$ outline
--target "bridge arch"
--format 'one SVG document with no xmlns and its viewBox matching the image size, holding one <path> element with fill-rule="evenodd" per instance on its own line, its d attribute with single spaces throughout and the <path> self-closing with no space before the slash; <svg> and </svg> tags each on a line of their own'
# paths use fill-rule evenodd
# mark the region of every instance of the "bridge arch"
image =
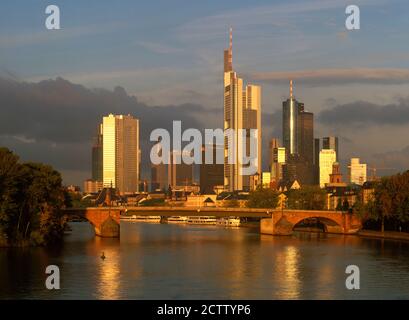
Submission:
<svg viewBox="0 0 409 320">
<path fill-rule="evenodd" d="M 300 218 L 300 220 L 299 221 L 295 221 L 293 227 L 293 231 L 298 227 L 302 227 L 302 224 L 309 221 L 310 220 L 316 220 L 317 224 L 316 227 L 320 228 L 323 232 L 336 233 L 342 233 L 342 226 L 338 222 L 333 219 L 325 217 L 321 217 L 313 216 L 312 217 L 304 218 Z M 307 224 L 308 226 L 313 227 L 314 225 L 312 221 L 311 222 L 311 224 Z"/>
<path fill-rule="evenodd" d="M 339 211 L 329 211 L 307 210 L 286 210 L 282 211 L 275 211 L 272 215 L 271 219 L 262 219 L 260 225 L 260 231 L 261 233 L 277 235 L 291 235 L 296 225 L 307 219 L 319 219 L 325 226 L 325 231 L 332 233 L 340 233 L 347 234 L 356 233 L 361 227 L 361 221 L 355 216 L 348 213 L 343 213 Z"/>
</svg>

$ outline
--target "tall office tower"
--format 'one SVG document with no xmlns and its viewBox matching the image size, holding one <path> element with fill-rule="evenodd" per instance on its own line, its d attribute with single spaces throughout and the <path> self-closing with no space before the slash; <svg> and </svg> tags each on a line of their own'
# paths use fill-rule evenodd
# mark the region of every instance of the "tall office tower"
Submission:
<svg viewBox="0 0 409 320">
<path fill-rule="evenodd" d="M 156 165 L 152 165 L 151 170 L 151 191 L 162 190 L 160 191 L 167 190 L 167 189 L 169 185 L 168 178 L 168 165 L 166 164 L 158 164 Z"/>
<path fill-rule="evenodd" d="M 280 146 L 279 139 L 277 138 L 272 138 L 269 142 L 269 170 L 271 173 L 272 167 L 272 165 L 274 161 L 274 150 Z"/>
<path fill-rule="evenodd" d="M 103 139 L 103 182 L 105 187 L 111 186 L 118 189 L 121 194 L 128 193 L 137 192 L 139 183 L 140 157 L 139 130 L 139 120 L 129 115 L 111 115 L 103 117 L 102 129 Z"/>
<path fill-rule="evenodd" d="M 290 79 L 290 96 L 287 100 L 283 102 L 283 143 L 287 153 L 285 173 L 285 179 L 288 183 L 297 180 L 302 184 L 314 184 L 314 171 L 313 167 L 314 157 L 313 113 L 305 111 L 304 107 L 304 103 L 299 102 L 294 98 L 293 91 L 293 81 Z"/>
<path fill-rule="evenodd" d="M 320 144 L 320 140 L 319 138 L 315 138 L 314 141 L 314 160 L 313 165 L 314 179 L 314 185 L 319 185 L 319 154 L 321 149 Z"/>
<path fill-rule="evenodd" d="M 213 145 L 202 145 L 202 162 L 200 166 L 200 192 L 203 194 L 213 194 L 214 192 L 213 190 L 215 186 L 223 186 L 224 176 L 224 164 L 218 164 L 216 160 L 216 155 L 219 151 L 223 152 L 223 146 L 221 145 L 211 144 Z M 205 153 L 212 153 L 212 163 L 208 164 L 205 163 Z"/>
<path fill-rule="evenodd" d="M 299 154 L 302 160 L 303 160 L 309 164 L 313 164 L 314 160 L 314 127 L 313 122 L 314 124 L 314 118 L 313 113 L 305 111 L 303 103 L 299 103 L 300 109 L 298 120 L 298 128 L 299 126 L 298 135 L 298 146 Z"/>
<path fill-rule="evenodd" d="M 320 181 L 319 182 L 321 188 L 324 188 L 326 184 L 330 182 L 330 175 L 332 172 L 333 165 L 336 161 L 336 154 L 334 150 L 330 149 L 324 149 L 320 151 L 319 160 Z"/>
<path fill-rule="evenodd" d="M 338 137 L 331 136 L 329 137 L 324 137 L 323 140 L 323 149 L 331 149 L 335 151 L 336 153 L 336 158 L 338 162 L 339 160 L 339 152 Z"/>
<path fill-rule="evenodd" d="M 253 85 L 248 85 L 243 89 L 243 80 L 233 71 L 232 62 L 232 29 L 230 28 L 229 49 L 224 51 L 224 131 L 231 129 L 233 133 L 232 140 L 235 142 L 229 144 L 229 138 L 225 136 L 224 153 L 224 190 L 231 191 L 248 189 L 250 186 L 249 176 L 241 174 L 243 167 L 240 163 L 242 155 L 249 155 L 249 135 L 250 129 L 258 129 L 257 136 L 257 173 L 261 175 L 261 87 Z M 247 132 L 245 141 L 244 142 L 241 134 L 243 129 Z M 246 150 L 242 149 L 246 144 Z M 229 155 L 231 160 L 229 163 Z"/>
<path fill-rule="evenodd" d="M 269 167 L 271 175 L 271 182 L 275 183 L 277 185 L 283 178 L 283 165 L 285 164 L 286 160 L 286 152 L 284 147 L 280 147 L 280 145 L 278 139 L 274 138 L 270 140 L 270 144 L 269 153 L 270 151 L 269 160 Z"/>
<path fill-rule="evenodd" d="M 293 96 L 293 83 L 290 79 L 290 96 L 287 100 L 283 102 L 283 146 L 286 148 L 287 156 L 298 154 L 298 123 L 299 107 L 298 103 Z"/>
<path fill-rule="evenodd" d="M 358 158 L 351 158 L 350 167 L 349 165 L 350 177 L 350 182 L 355 184 L 362 185 L 367 181 L 367 165 L 362 163 L 360 163 L 360 159 Z"/>
<path fill-rule="evenodd" d="M 94 142 L 92 148 L 92 180 L 95 181 L 102 182 L 103 180 L 103 145 L 102 126 L 101 124 L 98 128 L 98 132 L 96 138 L 95 136 Z"/>
<path fill-rule="evenodd" d="M 183 152 L 179 151 L 170 151 L 170 160 L 168 166 L 168 183 L 173 189 L 178 188 L 192 186 L 193 184 L 194 167 L 193 164 L 185 164 L 182 159 L 181 163 L 175 163 L 175 158 L 183 155 Z"/>
<path fill-rule="evenodd" d="M 256 138 L 257 146 L 257 173 L 261 175 L 262 162 L 261 147 L 262 140 L 261 135 L 261 90 L 260 86 L 252 85 L 247 85 L 243 93 L 243 127 L 246 131 L 246 143 L 245 141 L 246 149 L 246 155 L 250 155 L 250 129 L 257 129 L 257 134 Z M 243 175 L 243 190 L 250 190 L 250 175 Z"/>
</svg>

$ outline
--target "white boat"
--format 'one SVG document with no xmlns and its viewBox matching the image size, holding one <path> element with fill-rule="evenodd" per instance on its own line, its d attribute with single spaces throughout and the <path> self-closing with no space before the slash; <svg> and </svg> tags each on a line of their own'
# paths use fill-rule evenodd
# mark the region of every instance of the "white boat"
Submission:
<svg viewBox="0 0 409 320">
<path fill-rule="evenodd" d="M 187 222 L 190 224 L 215 225 L 217 221 L 216 217 L 212 216 L 189 216 Z"/>
<path fill-rule="evenodd" d="M 217 220 L 217 224 L 220 225 L 222 225 L 226 227 L 236 227 L 240 226 L 240 218 L 232 217 L 227 217 L 225 218 L 221 218 Z"/>
<path fill-rule="evenodd" d="M 134 215 L 130 216 L 122 216 L 121 215 L 120 220 L 131 221 L 151 222 L 160 222 L 161 220 L 161 216 L 141 216 Z"/>
<path fill-rule="evenodd" d="M 188 217 L 186 216 L 171 216 L 167 218 L 167 222 L 170 223 L 187 223 L 188 221 Z"/>
</svg>

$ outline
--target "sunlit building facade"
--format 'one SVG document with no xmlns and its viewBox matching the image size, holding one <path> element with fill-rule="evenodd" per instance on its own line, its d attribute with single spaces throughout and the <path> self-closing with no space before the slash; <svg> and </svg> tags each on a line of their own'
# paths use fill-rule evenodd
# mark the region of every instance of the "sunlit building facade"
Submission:
<svg viewBox="0 0 409 320">
<path fill-rule="evenodd" d="M 354 184 L 363 185 L 367 180 L 367 164 L 361 163 L 359 158 L 351 158 L 351 161 L 349 166 L 350 182 Z"/>
<path fill-rule="evenodd" d="M 230 37 L 229 48 L 224 51 L 224 129 L 226 133 L 230 129 L 232 133 L 231 139 L 229 144 L 229 137 L 225 136 L 224 149 L 224 179 L 223 183 L 226 191 L 246 190 L 250 188 L 250 176 L 242 174 L 242 167 L 241 163 L 242 155 L 249 155 L 249 135 L 250 129 L 257 129 L 257 158 L 256 163 L 257 169 L 257 173 L 261 175 L 261 87 L 254 85 L 248 85 L 243 88 L 243 80 L 233 71 L 232 62 L 232 31 L 230 28 Z M 243 129 L 247 131 L 244 140 L 241 134 Z"/>
<path fill-rule="evenodd" d="M 324 149 L 320 151 L 319 158 L 319 169 L 320 179 L 319 183 L 321 188 L 324 188 L 326 184 L 330 182 L 330 176 L 332 173 L 333 165 L 336 161 L 336 154 L 335 150 L 329 149 Z"/>
<path fill-rule="evenodd" d="M 111 114 L 103 118 L 102 128 L 103 152 L 103 183 L 105 187 L 111 186 L 118 189 L 121 194 L 137 192 L 139 184 L 140 160 L 139 127 L 139 120 L 129 115 L 115 115 Z"/>
</svg>

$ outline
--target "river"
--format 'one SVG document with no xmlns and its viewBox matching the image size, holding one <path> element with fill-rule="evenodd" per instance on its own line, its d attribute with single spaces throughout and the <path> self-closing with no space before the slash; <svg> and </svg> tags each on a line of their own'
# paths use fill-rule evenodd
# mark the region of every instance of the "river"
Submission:
<svg viewBox="0 0 409 320">
<path fill-rule="evenodd" d="M 277 237 L 259 234 L 257 229 L 247 228 L 225 228 L 217 226 L 201 226 L 121 222 L 121 239 L 106 239 L 95 237 L 91 225 L 85 223 L 71 223 L 72 232 L 66 236 L 63 245 L 50 248 L 0 248 L 0 298 L 29 299 L 409 299 L 409 243 L 389 240 L 366 239 L 355 236 L 348 236 L 314 233 L 296 232 L 293 236 Z M 46 277 L 45 270 L 47 265 L 56 265 L 60 267 L 61 290 L 47 290 L 44 284 Z M 357 265 L 360 269 L 360 290 L 347 290 L 345 284 L 347 265 Z M 106 257 L 105 261 L 100 258 L 103 251 Z"/>
</svg>

